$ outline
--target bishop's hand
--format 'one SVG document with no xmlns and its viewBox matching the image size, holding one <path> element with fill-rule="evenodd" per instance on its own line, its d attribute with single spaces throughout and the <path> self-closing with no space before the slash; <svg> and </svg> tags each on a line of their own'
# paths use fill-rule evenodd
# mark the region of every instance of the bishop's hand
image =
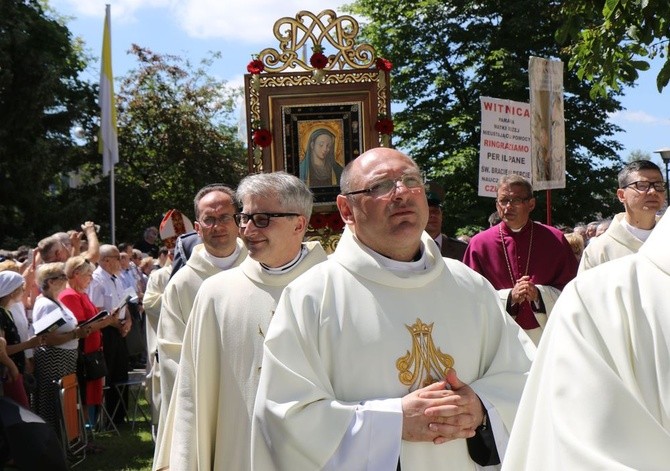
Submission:
<svg viewBox="0 0 670 471">
<path fill-rule="evenodd" d="M 530 276 L 525 276 L 521 277 L 516 283 L 511 292 L 512 305 L 520 304 L 526 301 L 537 302 L 539 298 L 539 292 L 535 284 L 531 281 Z"/>
</svg>

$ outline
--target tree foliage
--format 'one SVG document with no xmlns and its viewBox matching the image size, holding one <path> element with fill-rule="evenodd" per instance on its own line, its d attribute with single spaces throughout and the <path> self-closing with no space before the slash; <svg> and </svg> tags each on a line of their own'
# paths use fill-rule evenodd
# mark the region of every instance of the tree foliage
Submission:
<svg viewBox="0 0 670 471">
<path fill-rule="evenodd" d="M 137 58 L 138 66 L 123 78 L 117 96 L 118 106 L 120 162 L 115 168 L 115 179 L 117 218 L 117 240 L 136 240 L 144 227 L 157 224 L 168 209 L 176 208 L 193 218 L 193 196 L 203 185 L 220 182 L 235 186 L 246 170 L 246 154 L 244 146 L 236 137 L 236 124 L 232 117 L 234 101 L 240 92 L 227 89 L 225 83 L 210 76 L 207 71 L 216 55 L 202 61 L 197 67 L 177 56 L 163 55 L 133 44 L 131 52 Z"/>
<path fill-rule="evenodd" d="M 69 31 L 60 21 L 44 10 L 40 2 L 33 0 L 0 2 L 0 245 L 9 246 L 36 240 L 61 223 L 61 214 L 53 209 L 59 207 L 59 196 L 66 185 L 66 175 L 83 157 L 82 149 L 73 142 L 70 129 L 77 123 L 90 122 L 95 106 L 94 88 L 78 78 L 87 64 L 77 42 L 73 40 Z"/>
<path fill-rule="evenodd" d="M 561 13 L 565 20 L 556 36 L 561 43 L 567 42 L 566 51 L 571 57 L 569 67 L 576 67 L 578 76 L 592 82 L 592 95 L 605 96 L 610 89 L 618 91 L 623 84 L 633 83 L 638 77 L 638 71 L 648 70 L 650 66 L 648 60 L 657 57 L 666 58 L 663 66 L 657 76 L 657 86 L 660 93 L 670 80 L 670 55 L 668 55 L 668 43 L 670 39 L 670 3 L 666 0 L 569 0 L 562 2 Z"/>
<path fill-rule="evenodd" d="M 110 211 L 109 178 L 101 178 L 101 156 L 96 152 L 100 110 L 97 105 L 97 85 L 81 80 L 88 61 L 79 40 L 73 38 L 64 22 L 37 0 L 0 2 L 0 247 L 13 248 L 22 243 L 34 244 L 39 239 L 56 231 L 76 228 L 87 219 L 102 225 L 101 239 L 109 241 Z M 232 117 L 234 102 L 241 92 L 227 89 L 225 82 L 212 78 L 206 71 L 217 57 L 213 55 L 195 66 L 175 56 L 161 55 L 133 45 L 138 66 L 121 80 L 117 98 L 120 162 L 115 168 L 116 240 L 136 240 L 146 226 L 157 224 L 168 209 L 177 208 L 192 217 L 192 203 L 195 192 L 207 183 L 224 182 L 235 186 L 246 170 L 245 146 L 236 138 L 236 123 Z M 76 128 L 82 130 L 79 138 L 73 135 Z"/>
<path fill-rule="evenodd" d="M 487 217 L 495 209 L 492 199 L 477 197 L 480 118 L 480 97 L 487 96 L 528 102 L 528 63 L 530 55 L 568 60 L 553 37 L 560 23 L 559 9 L 556 3 L 534 0 L 478 2 L 474 1 L 428 0 L 413 2 L 402 0 L 358 0 L 349 6 L 351 11 L 370 19 L 363 29 L 366 40 L 375 46 L 379 55 L 389 58 L 394 63 L 391 90 L 400 110 L 394 114 L 396 146 L 408 152 L 433 179 L 438 179 L 446 187 L 445 222 L 448 230 L 474 225 L 486 226 Z M 567 189 L 552 191 L 552 222 L 568 224 L 593 218 L 600 213 L 611 214 L 619 209 L 612 193 L 616 183 L 617 152 L 622 147 L 610 137 L 619 129 L 607 121 L 607 114 L 620 109 L 620 103 L 613 97 L 589 98 L 589 86 L 572 71 L 566 71 L 564 80 L 565 90 Z M 543 193 L 538 195 L 537 220 L 547 217 Z"/>
</svg>

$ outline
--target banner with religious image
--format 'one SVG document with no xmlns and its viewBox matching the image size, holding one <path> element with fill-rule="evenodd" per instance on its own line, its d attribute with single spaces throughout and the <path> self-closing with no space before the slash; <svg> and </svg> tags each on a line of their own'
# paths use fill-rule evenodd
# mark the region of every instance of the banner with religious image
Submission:
<svg viewBox="0 0 670 471">
<path fill-rule="evenodd" d="M 530 108 L 528 103 L 514 101 L 488 97 L 481 97 L 481 128 L 478 196 L 497 197 L 496 186 L 500 177 L 509 173 L 519 174 L 531 180 L 530 115 Z"/>
<path fill-rule="evenodd" d="M 531 141 L 532 179 L 534 190 L 543 190 L 559 188 L 565 188 L 566 184 L 565 128 L 564 117 L 563 86 L 563 63 L 558 60 L 550 60 L 537 57 L 531 57 L 529 63 L 530 98 L 531 118 Z"/>
</svg>

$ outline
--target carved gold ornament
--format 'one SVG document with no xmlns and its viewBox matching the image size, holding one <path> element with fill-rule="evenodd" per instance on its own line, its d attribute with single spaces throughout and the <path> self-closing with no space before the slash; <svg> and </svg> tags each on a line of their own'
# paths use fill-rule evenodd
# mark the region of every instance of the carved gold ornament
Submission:
<svg viewBox="0 0 670 471">
<path fill-rule="evenodd" d="M 346 15 L 338 17 L 333 10 L 325 10 L 316 15 L 308 11 L 300 11 L 294 18 L 288 17 L 282 18 L 275 23 L 273 30 L 275 36 L 279 42 L 279 49 L 268 48 L 264 49 L 259 53 L 258 58 L 265 66 L 265 72 L 282 72 L 288 69 L 300 69 L 311 71 L 315 69 L 306 58 L 301 56 L 303 49 L 309 46 L 316 45 L 320 47 L 331 46 L 336 52 L 328 56 L 328 64 L 322 69 L 327 70 L 369 68 L 373 65 L 375 58 L 374 48 L 368 44 L 356 44 L 356 40 L 359 30 L 359 25 L 353 17 Z"/>
<path fill-rule="evenodd" d="M 274 23 L 273 32 L 278 42 L 275 47 L 268 47 L 253 55 L 247 67 L 246 86 L 247 129 L 249 146 L 249 171 L 253 173 L 276 170 L 286 168 L 286 158 L 296 158 L 293 154 L 287 157 L 285 140 L 287 136 L 273 111 L 289 100 L 293 104 L 321 105 L 326 100 L 338 102 L 349 99 L 355 95 L 357 100 L 368 100 L 365 95 L 369 90 L 373 95 L 364 111 L 360 125 L 363 147 L 358 153 L 379 145 L 390 147 L 390 134 L 378 133 L 373 126 L 379 116 L 390 116 L 390 80 L 391 62 L 378 56 L 372 45 L 359 41 L 360 28 L 356 19 L 348 15 L 337 16 L 334 10 L 327 9 L 317 14 L 304 10 L 299 12 L 293 17 L 282 17 Z M 263 147 L 253 137 L 260 131 L 269 131 L 273 137 L 270 145 Z"/>
<path fill-rule="evenodd" d="M 412 337 L 412 349 L 396 361 L 396 366 L 399 372 L 399 379 L 403 385 L 407 386 L 410 391 L 424 387 L 444 379 L 448 369 L 454 367 L 454 360 L 452 356 L 442 353 L 440 349 L 435 346 L 432 336 L 433 323 L 425 324 L 418 318 L 412 326 L 405 325 Z"/>
</svg>

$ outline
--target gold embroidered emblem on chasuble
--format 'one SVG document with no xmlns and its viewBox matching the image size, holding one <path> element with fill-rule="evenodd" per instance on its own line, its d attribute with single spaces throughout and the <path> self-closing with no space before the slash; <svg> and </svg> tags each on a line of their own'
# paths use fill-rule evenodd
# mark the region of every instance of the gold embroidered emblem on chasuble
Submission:
<svg viewBox="0 0 670 471">
<path fill-rule="evenodd" d="M 425 324 L 418 318 L 412 326 L 405 325 L 411 335 L 412 341 L 412 348 L 403 356 L 396 361 L 396 366 L 399 372 L 399 381 L 408 387 L 410 391 L 424 387 L 445 378 L 446 371 L 454 366 L 454 360 L 452 356 L 442 353 L 440 349 L 435 346 L 432 336 L 433 323 Z"/>
</svg>

